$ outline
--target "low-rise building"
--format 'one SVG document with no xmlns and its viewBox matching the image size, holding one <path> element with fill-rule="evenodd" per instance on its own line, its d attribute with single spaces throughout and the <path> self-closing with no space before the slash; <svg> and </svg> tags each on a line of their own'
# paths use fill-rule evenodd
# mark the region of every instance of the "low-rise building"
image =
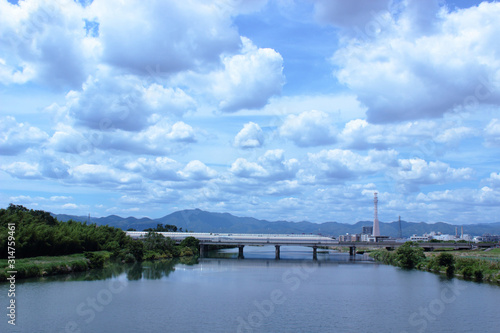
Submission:
<svg viewBox="0 0 500 333">
<path fill-rule="evenodd" d="M 418 236 L 415 234 L 410 237 L 410 241 L 416 241 L 416 242 L 420 241 L 424 241 L 425 242 L 429 241 L 429 237 L 428 235 Z"/>
</svg>

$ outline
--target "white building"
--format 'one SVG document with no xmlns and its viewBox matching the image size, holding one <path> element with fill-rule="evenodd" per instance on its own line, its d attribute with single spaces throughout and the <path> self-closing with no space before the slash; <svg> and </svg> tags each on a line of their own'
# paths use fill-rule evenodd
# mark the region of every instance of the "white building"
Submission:
<svg viewBox="0 0 500 333">
<path fill-rule="evenodd" d="M 410 241 L 414 241 L 418 242 L 419 241 L 423 241 L 425 242 L 429 241 L 429 236 L 425 235 L 423 236 L 418 236 L 415 234 L 410 237 Z"/>
</svg>

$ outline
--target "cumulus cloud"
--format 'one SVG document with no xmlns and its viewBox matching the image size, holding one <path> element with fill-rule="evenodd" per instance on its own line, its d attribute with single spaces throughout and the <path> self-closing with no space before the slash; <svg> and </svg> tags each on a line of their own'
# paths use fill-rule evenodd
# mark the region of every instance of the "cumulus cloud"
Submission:
<svg viewBox="0 0 500 333">
<path fill-rule="evenodd" d="M 141 1 L 126 1 L 112 0 L 110 1 L 94 1 L 89 7 L 90 13 L 94 14 L 99 26 L 99 39 L 102 44 L 104 60 L 111 65 L 119 67 L 129 72 L 141 75 L 148 75 L 148 68 L 158 67 L 159 71 L 167 75 L 188 70 L 196 70 L 203 66 L 215 66 L 220 62 L 219 54 L 237 51 L 240 42 L 238 34 L 231 20 L 231 12 L 222 0 L 217 4 L 194 0 L 184 1 L 168 1 L 158 0 L 145 2 Z"/>
<path fill-rule="evenodd" d="M 349 150 L 335 149 L 331 150 L 323 150 L 318 153 L 308 153 L 309 161 L 314 165 L 315 181 L 324 182 L 335 182 L 358 178 L 364 175 L 374 174 L 386 169 L 389 166 L 394 166 L 397 161 L 397 152 L 393 150 L 380 151 L 374 150 L 370 150 L 366 156 L 355 153 Z"/>
<path fill-rule="evenodd" d="M 288 179 L 293 179 L 299 170 L 299 162 L 295 159 L 285 159 L 284 155 L 284 151 L 280 149 L 269 150 L 262 156 L 257 159 L 257 162 L 251 162 L 243 158 L 239 158 L 231 164 L 230 172 L 234 175 L 241 178 L 249 178 L 276 181 Z"/>
<path fill-rule="evenodd" d="M 279 132 L 281 136 L 291 140 L 298 146 L 302 147 L 319 146 L 334 143 L 336 138 L 336 131 L 332 124 L 332 121 L 326 112 L 312 110 L 310 111 L 305 111 L 298 115 L 289 115 L 279 129 Z"/>
<path fill-rule="evenodd" d="M 202 181 L 211 179 L 217 176 L 217 172 L 207 166 L 202 162 L 198 160 L 193 160 L 186 165 L 183 170 L 179 171 L 178 174 L 182 177 L 188 180 Z"/>
<path fill-rule="evenodd" d="M 225 112 L 234 112 L 243 109 L 257 109 L 266 105 L 270 97 L 279 94 L 284 83 L 283 68 L 283 59 L 279 53 L 272 49 L 266 48 L 257 48 L 248 38 L 242 37 L 242 49 L 240 54 L 228 56 L 224 56 L 222 60 L 224 69 L 209 75 L 214 78 L 213 89 L 213 93 L 219 100 L 219 108 Z"/>
<path fill-rule="evenodd" d="M 106 165 L 100 164 L 93 164 L 87 163 L 72 167 L 69 171 L 71 178 L 71 182 L 93 185 L 98 185 L 119 187 L 129 185 L 141 183 L 141 178 L 138 176 L 131 173 L 118 170 Z"/>
<path fill-rule="evenodd" d="M 240 148 L 246 149 L 247 148 L 254 148 L 261 147 L 264 142 L 264 135 L 262 130 L 259 125 L 253 122 L 246 123 L 244 126 L 236 136 L 234 139 L 234 146 Z"/>
<path fill-rule="evenodd" d="M 90 77 L 82 87 L 82 91 L 72 91 L 66 95 L 66 107 L 71 118 L 75 119 L 77 124 L 89 128 L 103 131 L 117 129 L 129 131 L 139 131 L 148 126 L 150 117 L 155 114 L 175 116 L 181 115 L 195 106 L 194 100 L 179 88 L 167 88 L 157 84 L 145 85 L 143 81 L 134 76 L 113 76 L 108 73 L 103 73 L 95 77 Z"/>
<path fill-rule="evenodd" d="M 87 63 L 91 58 L 86 48 L 88 44 L 82 18 L 84 14 L 83 8 L 74 1 L 62 0 L 57 2 L 42 0 L 21 1 L 18 5 L 13 5 L 5 1 L 0 2 L 0 8 L 3 18 L 0 30 L 0 58 L 4 58 L 0 63 L 0 80 L 4 83 L 23 83 L 31 81 L 54 87 L 77 87 L 86 76 Z"/>
<path fill-rule="evenodd" d="M 495 189 L 500 189 L 500 172 L 498 173 L 492 172 L 490 175 L 490 177 L 486 179 L 486 181 L 490 186 L 491 187 Z"/>
<path fill-rule="evenodd" d="M 500 24 L 495 18 L 500 14 L 500 4 L 484 2 L 480 6 L 452 12 L 443 9 L 434 19 L 435 28 L 431 31 L 420 31 L 416 24 L 410 22 L 409 16 L 418 15 L 412 19 L 418 20 L 421 15 L 411 11 L 420 11 L 422 6 L 412 6 L 410 1 L 401 16 L 393 16 L 388 27 L 372 38 L 362 39 L 351 39 L 335 53 L 332 59 L 338 69 L 335 73 L 338 80 L 356 92 L 360 100 L 368 107 L 367 118 L 369 122 L 382 123 L 416 119 L 440 117 L 447 112 L 455 110 L 476 111 L 480 104 L 498 104 L 500 100 L 500 65 L 495 60 L 500 53 L 498 43 L 494 43 Z"/>
<path fill-rule="evenodd" d="M 185 145 L 191 143 L 196 142 L 196 136 L 193 128 L 189 125 L 181 121 L 172 124 L 166 119 L 160 119 L 157 123 L 148 127 L 141 131 L 136 133 L 123 130 L 106 131 L 94 130 L 80 130 L 71 126 L 63 124 L 58 125 L 53 135 L 49 140 L 48 147 L 57 151 L 76 154 L 87 154 L 99 150 L 112 150 L 145 154 L 164 154 L 180 149 Z"/>
<path fill-rule="evenodd" d="M 125 163 L 124 168 L 129 171 L 138 174 L 142 175 L 144 177 L 155 180 L 170 181 L 177 181 L 182 180 L 178 173 L 181 168 L 181 164 L 174 160 L 167 157 L 163 157 L 149 158 L 141 157 L 136 160 Z"/>
<path fill-rule="evenodd" d="M 488 146 L 500 146 L 500 120 L 496 118 L 491 120 L 484 130 L 485 141 Z"/>
<path fill-rule="evenodd" d="M 13 116 L 0 117 L 0 155 L 17 155 L 23 152 L 30 147 L 34 147 L 39 146 L 45 142 L 48 138 L 48 134 L 36 127 L 31 126 L 27 123 L 18 123 Z"/>
<path fill-rule="evenodd" d="M 32 164 L 25 162 L 15 162 L 8 165 L 1 166 L 1 169 L 6 172 L 12 176 L 16 178 L 23 179 L 42 179 L 43 177 L 39 169 L 39 164 L 37 163 Z"/>
<path fill-rule="evenodd" d="M 344 147 L 358 149 L 367 149 L 371 148 L 386 149 L 390 147 L 403 146 L 415 146 L 417 142 L 422 142 L 426 140 L 432 140 L 438 143 L 448 144 L 455 143 L 467 138 L 477 135 L 477 131 L 472 128 L 464 126 L 458 126 L 452 122 L 439 122 L 428 120 L 409 121 L 393 124 L 373 124 L 363 119 L 355 119 L 346 123 L 344 128 L 339 135 L 339 140 Z"/>
<path fill-rule="evenodd" d="M 456 190 L 434 191 L 426 194 L 422 193 L 418 193 L 417 199 L 418 201 L 427 202 L 445 202 L 460 205 L 461 209 L 464 204 L 468 206 L 497 206 L 500 202 L 500 193 L 487 186 L 485 186 L 479 189 L 460 189 Z"/>
<path fill-rule="evenodd" d="M 439 161 L 433 162 L 428 162 L 418 158 L 413 159 L 403 159 L 399 160 L 399 168 L 394 172 L 393 176 L 399 184 L 401 190 L 405 192 L 413 192 L 418 191 L 420 186 L 432 184 L 442 184 L 450 182 L 462 181 L 471 179 L 474 173 L 473 169 L 469 168 L 452 168 L 447 164 Z"/>
</svg>

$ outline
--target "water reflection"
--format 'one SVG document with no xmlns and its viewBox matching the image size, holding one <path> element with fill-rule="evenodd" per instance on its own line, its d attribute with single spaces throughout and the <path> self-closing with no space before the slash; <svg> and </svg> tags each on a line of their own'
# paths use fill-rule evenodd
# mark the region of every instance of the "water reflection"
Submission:
<svg viewBox="0 0 500 333">
<path fill-rule="evenodd" d="M 20 283 L 34 282 L 71 281 L 89 281 L 104 280 L 118 277 L 125 274 L 130 281 L 143 279 L 152 280 L 162 279 L 163 277 L 167 277 L 175 270 L 175 266 L 179 264 L 188 265 L 195 265 L 199 262 L 197 257 L 184 257 L 180 258 L 154 261 L 149 261 L 131 264 L 117 263 L 112 263 L 102 269 L 95 269 L 87 271 L 63 275 L 59 275 L 19 280 Z"/>
<path fill-rule="evenodd" d="M 287 247 L 282 252 L 281 260 L 275 260 L 275 256 L 274 247 L 247 247 L 245 250 L 245 259 L 238 259 L 238 249 L 225 249 L 209 252 L 208 258 L 188 257 L 151 261 L 130 264 L 118 263 L 113 263 L 102 269 L 94 269 L 89 271 L 70 274 L 20 280 L 21 283 L 30 282 L 73 281 L 87 281 L 104 280 L 118 277 L 124 275 L 129 281 L 148 280 L 158 280 L 169 277 L 177 265 L 194 266 L 201 264 L 211 266 L 215 263 L 221 264 L 220 260 L 225 261 L 224 266 L 229 267 L 235 265 L 239 265 L 242 267 L 262 265 L 267 266 L 295 264 L 299 261 L 313 262 L 311 251 L 306 250 L 302 247 Z M 354 257 L 344 253 L 340 253 L 333 251 L 318 249 L 316 264 L 353 263 L 359 261 L 374 261 L 367 255 L 357 255 Z"/>
</svg>

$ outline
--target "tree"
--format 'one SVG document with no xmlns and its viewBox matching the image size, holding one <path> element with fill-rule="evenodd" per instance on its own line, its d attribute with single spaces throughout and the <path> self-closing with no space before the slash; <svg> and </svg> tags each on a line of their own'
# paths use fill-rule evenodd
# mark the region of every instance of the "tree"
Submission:
<svg viewBox="0 0 500 333">
<path fill-rule="evenodd" d="M 424 251 L 423 248 L 418 247 L 417 248 L 413 242 L 406 242 L 396 250 L 396 258 L 400 266 L 404 268 L 410 269 L 414 268 L 417 264 L 425 259 Z"/>
<path fill-rule="evenodd" d="M 453 255 L 449 253 L 442 253 L 437 257 L 438 263 L 441 266 L 449 267 L 454 265 L 455 261 L 455 259 Z"/>
<path fill-rule="evenodd" d="M 197 250 L 199 246 L 199 240 L 194 237 L 190 236 L 188 237 L 186 237 L 180 244 L 181 247 L 189 247 Z"/>
<path fill-rule="evenodd" d="M 129 248 L 130 253 L 133 255 L 137 262 L 138 260 L 139 262 L 143 260 L 144 252 L 144 243 L 138 240 L 135 240 L 130 243 Z"/>
</svg>

